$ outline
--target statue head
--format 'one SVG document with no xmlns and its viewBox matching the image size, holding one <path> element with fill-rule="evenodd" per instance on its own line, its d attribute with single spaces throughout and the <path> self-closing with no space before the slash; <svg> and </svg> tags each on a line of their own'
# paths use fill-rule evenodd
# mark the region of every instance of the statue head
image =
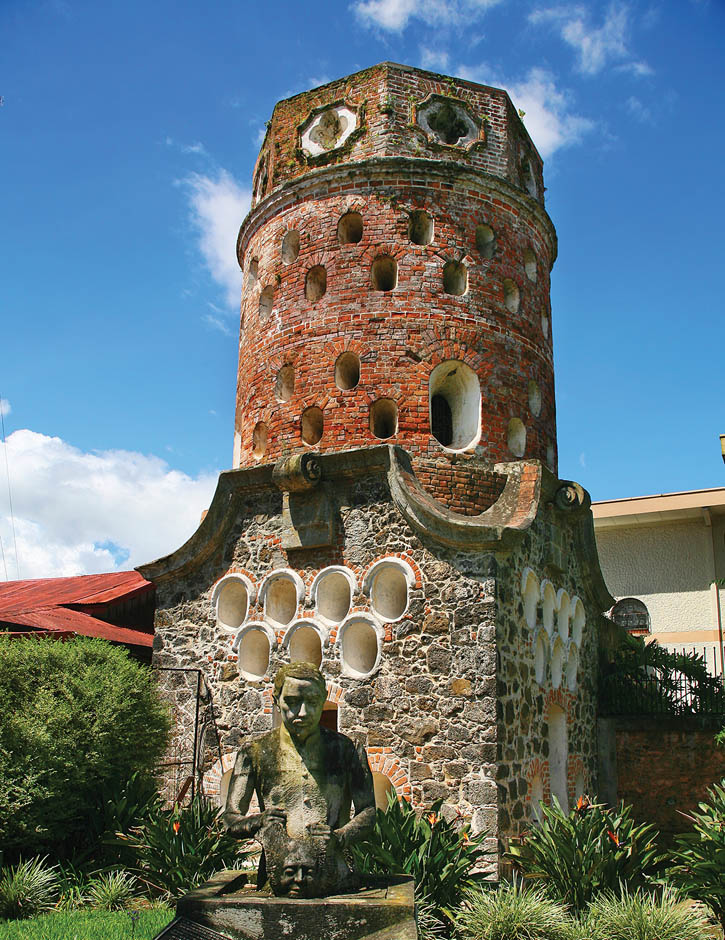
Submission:
<svg viewBox="0 0 725 940">
<path fill-rule="evenodd" d="M 274 699 L 279 709 L 285 728 L 295 739 L 304 740 L 317 730 L 326 698 L 326 685 L 324 677 L 316 666 L 305 662 L 295 662 L 281 667 L 276 675 L 274 685 Z"/>
</svg>

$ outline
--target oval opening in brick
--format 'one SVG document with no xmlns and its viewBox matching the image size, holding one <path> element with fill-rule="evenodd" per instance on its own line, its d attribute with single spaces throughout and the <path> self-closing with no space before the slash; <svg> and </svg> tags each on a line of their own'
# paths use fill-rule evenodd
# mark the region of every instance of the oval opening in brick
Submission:
<svg viewBox="0 0 725 940">
<path fill-rule="evenodd" d="M 302 440 L 307 444 L 312 446 L 318 443 L 322 437 L 324 426 L 324 419 L 322 410 L 318 407 L 314 406 L 306 409 L 302 414 L 301 423 L 301 430 Z"/>
<path fill-rule="evenodd" d="M 526 428 L 522 421 L 518 418 L 512 418 L 508 423 L 507 440 L 508 448 L 513 455 L 517 457 L 523 457 L 526 446 Z"/>
<path fill-rule="evenodd" d="M 390 803 L 391 795 L 396 794 L 395 788 L 391 780 L 384 774 L 377 771 L 372 771 L 373 784 L 374 790 L 376 808 L 384 812 L 388 810 Z"/>
<path fill-rule="evenodd" d="M 529 159 L 523 158 L 521 165 L 521 169 L 524 187 L 529 194 L 535 198 L 537 197 L 537 186 L 533 171 Z"/>
<path fill-rule="evenodd" d="M 300 626 L 295 629 L 290 639 L 289 648 L 290 662 L 307 662 L 319 667 L 322 660 L 322 650 L 320 638 L 316 630 L 309 626 Z"/>
<path fill-rule="evenodd" d="M 548 468 L 554 472 L 555 470 L 555 450 L 553 444 L 549 443 L 547 447 L 546 454 L 546 460 Z"/>
<path fill-rule="evenodd" d="M 230 577 L 223 582 L 218 594 L 216 604 L 217 620 L 220 626 L 230 629 L 236 629 L 241 625 L 247 615 L 248 605 L 248 594 L 247 587 L 241 579 Z"/>
<path fill-rule="evenodd" d="M 351 593 L 350 582 L 346 576 L 340 572 L 332 571 L 323 575 L 318 584 L 316 598 L 316 604 L 317 614 L 331 623 L 340 623 L 348 614 L 351 602 Z"/>
<path fill-rule="evenodd" d="M 549 332 L 549 317 L 545 314 L 541 314 L 541 327 L 542 333 L 545 338 L 548 338 Z"/>
<path fill-rule="evenodd" d="M 528 399 L 530 411 L 536 417 L 540 416 L 542 403 L 541 391 L 539 386 L 534 380 L 530 380 L 528 384 Z"/>
<path fill-rule="evenodd" d="M 298 258 L 300 247 L 300 236 L 298 230 L 290 230 L 285 235 L 282 241 L 281 252 L 281 261 L 286 265 L 293 263 Z"/>
<path fill-rule="evenodd" d="M 526 247 L 524 254 L 524 266 L 526 275 L 531 282 L 536 282 L 537 278 L 537 265 L 536 258 L 533 251 L 530 247 Z"/>
<path fill-rule="evenodd" d="M 397 286 L 397 261 L 391 256 L 384 255 L 376 258 L 373 262 L 371 270 L 371 280 L 373 289 L 386 292 L 391 291 Z"/>
<path fill-rule="evenodd" d="M 266 452 L 268 440 L 268 430 L 267 425 L 263 422 L 258 422 L 253 429 L 253 442 L 252 452 L 255 459 L 260 460 Z"/>
<path fill-rule="evenodd" d="M 577 689 L 578 659 L 578 653 L 576 645 L 570 645 L 566 668 L 567 686 L 569 691 L 573 692 Z"/>
<path fill-rule="evenodd" d="M 341 354 L 336 361 L 335 366 L 335 382 L 337 387 L 342 390 L 348 390 L 354 388 L 358 385 L 360 378 L 360 359 L 355 353 L 348 351 Z"/>
<path fill-rule="evenodd" d="M 539 685 L 543 685 L 546 677 L 547 657 L 547 642 L 544 634 L 540 633 L 537 638 L 535 650 L 535 678 Z"/>
<path fill-rule="evenodd" d="M 287 402 L 293 397 L 295 385 L 294 367 L 290 363 L 280 368 L 277 374 L 275 385 L 275 396 L 278 401 L 283 402 Z"/>
<path fill-rule="evenodd" d="M 442 446 L 455 450 L 463 450 L 478 443 L 481 431 L 481 396 L 479 382 L 475 372 L 463 362 L 456 360 L 447 360 L 440 364 L 432 371 L 429 381 L 429 400 L 431 433 Z"/>
<path fill-rule="evenodd" d="M 563 673 L 565 652 L 564 644 L 560 638 L 557 638 L 554 643 L 551 658 L 551 680 L 553 689 L 558 689 L 561 685 Z"/>
<path fill-rule="evenodd" d="M 318 302 L 324 295 L 327 289 L 327 274 L 324 266 L 318 265 L 311 268 L 307 273 L 305 283 L 305 295 L 307 300 L 312 303 Z"/>
<path fill-rule="evenodd" d="M 433 239 L 433 219 L 425 210 L 414 210 L 410 215 L 408 232 L 410 241 L 414 244 L 419 245 L 427 245 L 431 243 Z"/>
<path fill-rule="evenodd" d="M 374 436 L 380 439 L 386 439 L 392 437 L 397 431 L 398 414 L 396 401 L 388 398 L 381 398 L 372 403 L 370 407 L 369 422 L 370 429 Z"/>
<path fill-rule="evenodd" d="M 517 313 L 520 305 L 520 294 L 518 286 L 512 279 L 507 278 L 503 280 L 504 300 L 505 305 L 510 313 Z"/>
<path fill-rule="evenodd" d="M 247 285 L 249 289 L 255 286 L 258 280 L 258 259 L 252 258 L 249 265 L 247 275 Z"/>
<path fill-rule="evenodd" d="M 356 244 L 361 241 L 363 232 L 363 220 L 361 214 L 355 211 L 351 211 L 344 214 L 339 221 L 337 230 L 338 240 L 341 245 L 350 244 Z"/>
<path fill-rule="evenodd" d="M 374 576 L 370 589 L 370 597 L 374 611 L 384 620 L 393 621 L 402 617 L 408 607 L 408 582 L 405 573 L 399 565 L 393 562 L 380 565 Z"/>
<path fill-rule="evenodd" d="M 483 223 L 476 226 L 475 238 L 476 248 L 484 259 L 492 259 L 495 248 L 495 234 L 492 228 L 487 224 Z"/>
<path fill-rule="evenodd" d="M 378 637 L 372 624 L 365 620 L 354 620 L 344 625 L 341 641 L 341 657 L 344 672 L 353 677 L 364 677 L 370 674 L 376 665 L 378 657 Z"/>
<path fill-rule="evenodd" d="M 264 677 L 269 666 L 270 654 L 270 645 L 268 637 L 263 630 L 254 628 L 246 630 L 239 646 L 239 669 L 245 677 L 253 681 L 261 681 Z"/>
<path fill-rule="evenodd" d="M 281 575 L 272 579 L 269 583 L 266 591 L 264 607 L 266 617 L 276 623 L 283 625 L 289 624 L 295 615 L 297 607 L 297 587 L 290 576 Z"/>
<path fill-rule="evenodd" d="M 450 261 L 444 265 L 443 272 L 443 286 L 445 293 L 456 296 L 465 294 L 468 284 L 468 274 L 466 265 L 462 262 Z"/>
<path fill-rule="evenodd" d="M 266 286 L 260 295 L 259 302 L 259 313 L 260 321 L 265 322 L 267 321 L 273 308 L 274 300 L 274 288 L 271 286 Z"/>
</svg>

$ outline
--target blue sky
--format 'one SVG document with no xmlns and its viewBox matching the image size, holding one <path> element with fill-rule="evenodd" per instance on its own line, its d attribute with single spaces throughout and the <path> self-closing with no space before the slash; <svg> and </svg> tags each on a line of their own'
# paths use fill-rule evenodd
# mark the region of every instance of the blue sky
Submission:
<svg viewBox="0 0 725 940">
<path fill-rule="evenodd" d="M 233 254 L 236 232 L 248 207 L 251 174 L 264 127 L 276 100 L 383 60 L 399 61 L 508 88 L 545 160 L 547 207 L 559 234 L 559 258 L 551 275 L 561 476 L 579 480 L 598 499 L 725 485 L 717 435 L 725 430 L 722 365 L 725 336 L 722 295 L 725 201 L 722 170 L 725 7 L 723 0 L 558 3 L 544 0 L 356 0 L 252 3 L 226 0 L 2 0 L 0 10 L 0 166 L 3 184 L 0 272 L 0 395 L 7 442 L 0 463 L 0 578 L 82 573 L 141 563 L 175 548 L 193 531 L 221 470 L 231 466 L 240 277 Z M 10 472 L 14 530 L 10 520 L 5 459 Z"/>
</svg>

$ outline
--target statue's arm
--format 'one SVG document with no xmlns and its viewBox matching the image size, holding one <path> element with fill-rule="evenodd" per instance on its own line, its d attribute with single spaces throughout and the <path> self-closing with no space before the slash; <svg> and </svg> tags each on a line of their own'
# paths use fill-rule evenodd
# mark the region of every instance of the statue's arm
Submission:
<svg viewBox="0 0 725 940">
<path fill-rule="evenodd" d="M 253 838 L 262 826 L 263 822 L 263 813 L 248 815 L 247 814 L 256 783 L 252 759 L 247 748 L 243 748 L 238 751 L 233 769 L 224 811 L 220 817 L 223 825 L 231 835 L 241 839 Z"/>
<path fill-rule="evenodd" d="M 355 814 L 349 822 L 334 832 L 338 839 L 344 845 L 348 845 L 363 839 L 374 824 L 376 810 L 372 775 L 364 748 L 351 743 L 350 768 L 350 777 L 351 793 Z"/>
</svg>

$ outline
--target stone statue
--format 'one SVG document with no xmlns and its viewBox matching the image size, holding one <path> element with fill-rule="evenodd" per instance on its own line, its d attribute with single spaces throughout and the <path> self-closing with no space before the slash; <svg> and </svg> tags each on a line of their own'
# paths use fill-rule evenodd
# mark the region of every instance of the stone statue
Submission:
<svg viewBox="0 0 725 940">
<path fill-rule="evenodd" d="M 365 835 L 375 818 L 375 804 L 372 777 L 364 751 L 343 734 L 319 727 L 326 694 L 325 678 L 313 664 L 298 662 L 281 667 L 274 681 L 274 698 L 282 718 L 281 726 L 242 746 L 237 754 L 222 820 L 229 832 L 242 839 L 254 838 L 264 846 L 258 874 L 258 888 L 268 883 L 275 895 L 295 897 L 322 897 L 354 890 L 358 884 L 345 856 L 345 849 Z M 247 815 L 253 793 L 257 794 L 260 813 Z M 350 819 L 352 805 L 356 814 Z"/>
</svg>

